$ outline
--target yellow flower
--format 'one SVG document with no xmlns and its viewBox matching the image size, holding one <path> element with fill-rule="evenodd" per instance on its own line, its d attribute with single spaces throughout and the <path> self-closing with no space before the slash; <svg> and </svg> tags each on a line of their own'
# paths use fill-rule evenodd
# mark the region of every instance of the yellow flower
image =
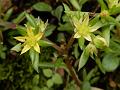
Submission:
<svg viewBox="0 0 120 90">
<path fill-rule="evenodd" d="M 24 46 L 21 52 L 21 54 L 25 53 L 26 52 L 32 48 L 37 52 L 40 53 L 40 48 L 38 42 L 42 37 L 43 36 L 43 32 L 38 32 L 38 34 L 34 35 L 34 31 L 33 33 L 34 28 L 30 26 L 25 25 L 27 26 L 26 27 L 27 31 L 26 29 L 27 35 L 26 36 L 22 36 L 14 37 L 15 39 L 21 42 L 24 42 L 23 45 Z"/>
<path fill-rule="evenodd" d="M 75 18 L 72 19 L 73 23 L 75 27 L 74 31 L 75 33 L 74 38 L 81 38 L 82 37 L 89 41 L 93 40 L 91 38 L 91 32 L 93 32 L 97 30 L 99 28 L 94 28 L 89 26 L 89 15 L 87 14 L 88 15 L 83 15 L 85 16 L 84 19 L 81 17 L 80 20 L 79 20 Z"/>
</svg>

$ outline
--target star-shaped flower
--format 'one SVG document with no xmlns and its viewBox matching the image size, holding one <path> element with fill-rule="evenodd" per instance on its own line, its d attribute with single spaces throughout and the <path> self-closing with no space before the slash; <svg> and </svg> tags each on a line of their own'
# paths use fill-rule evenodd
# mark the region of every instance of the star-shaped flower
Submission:
<svg viewBox="0 0 120 90">
<path fill-rule="evenodd" d="M 75 29 L 74 30 L 75 33 L 74 38 L 81 38 L 82 37 L 89 41 L 92 41 L 91 36 L 91 32 L 93 32 L 97 30 L 98 28 L 97 27 L 93 27 L 92 25 L 92 28 L 89 24 L 89 15 L 87 14 L 88 15 L 84 15 L 84 17 L 81 17 L 80 20 L 79 20 L 75 18 L 72 19 L 72 21 L 74 25 Z"/>
<path fill-rule="evenodd" d="M 21 42 L 25 42 L 23 43 L 23 48 L 21 52 L 21 54 L 22 54 L 28 51 L 28 50 L 30 50 L 32 47 L 36 52 L 40 53 L 40 48 L 38 42 L 41 39 L 44 33 L 44 31 L 47 25 L 47 22 L 44 24 L 42 23 L 42 26 L 39 26 L 39 29 L 43 29 L 38 31 L 38 33 L 36 35 L 34 33 L 33 30 L 35 30 L 35 28 L 32 27 L 27 25 L 25 25 L 27 30 L 26 31 L 27 32 L 27 35 L 26 36 L 18 36 L 18 37 L 14 37 L 17 40 Z M 40 20 L 41 23 L 41 20 Z M 43 21 L 42 22 L 43 22 Z M 38 25 L 39 25 L 39 24 Z"/>
</svg>

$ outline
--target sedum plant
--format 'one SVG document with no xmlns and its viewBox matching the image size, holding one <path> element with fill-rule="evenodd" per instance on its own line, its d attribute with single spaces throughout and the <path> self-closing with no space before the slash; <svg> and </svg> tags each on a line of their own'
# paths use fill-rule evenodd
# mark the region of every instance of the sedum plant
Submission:
<svg viewBox="0 0 120 90">
<path fill-rule="evenodd" d="M 102 89 L 109 90 L 118 90 L 119 86 L 119 82 L 116 79 L 119 77 L 112 78 L 119 69 L 120 45 L 120 30 L 119 32 L 120 24 L 120 1 L 118 0 L 73 0 L 56 0 L 55 4 L 50 0 L 43 0 L 43 2 L 33 1 L 27 2 L 27 4 L 23 4 L 24 1 L 22 0 L 20 6 L 23 5 L 23 9 L 20 13 L 16 12 L 18 10 L 10 5 L 6 11 L 2 10 L 3 6 L 1 3 L 2 2 L 6 3 L 2 0 L 0 3 L 0 47 L 2 48 L 0 51 L 0 59 L 2 59 L 0 62 L 0 88 L 4 83 L 2 82 L 8 83 L 8 89 L 6 86 L 6 90 L 14 90 L 18 89 L 27 90 L 59 90 L 57 89 L 64 90 L 104 90 Z M 98 84 L 102 84 L 106 87 L 99 87 Z M 87 5 L 93 8 L 91 10 L 85 5 Z M 96 5 L 91 6 L 91 3 L 93 3 Z M 15 13 L 17 15 L 12 15 Z M 108 82 L 106 85 L 106 81 Z M 18 6 L 15 7 L 19 8 Z M 104 80 L 105 82 L 101 81 Z"/>
</svg>

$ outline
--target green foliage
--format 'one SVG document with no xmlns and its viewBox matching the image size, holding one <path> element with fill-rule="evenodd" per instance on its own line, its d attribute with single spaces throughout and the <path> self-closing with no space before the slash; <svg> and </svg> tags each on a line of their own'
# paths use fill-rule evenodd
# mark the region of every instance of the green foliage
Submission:
<svg viewBox="0 0 120 90">
<path fill-rule="evenodd" d="M 48 11 L 48 12 L 52 10 L 52 7 L 49 5 L 43 2 L 40 2 L 35 4 L 34 3 L 33 7 L 35 10 L 40 11 Z"/>
<path fill-rule="evenodd" d="M 119 78 L 113 73 L 119 72 L 120 60 L 120 15 L 120 1 L 118 0 L 67 0 L 42 0 L 42 2 L 37 2 L 40 0 L 34 0 L 28 2 L 24 0 L 15 1 L 7 0 L 1 0 L 0 3 L 0 88 L 3 90 L 18 90 L 16 89 L 25 90 L 78 90 L 99 90 L 97 85 L 101 84 L 107 84 L 100 88 L 107 90 L 106 86 L 107 87 L 112 87 L 112 90 L 119 90 L 119 83 L 111 79 L 112 77 Z M 111 81 L 115 82 L 115 87 L 111 86 Z M 107 83 L 101 83 L 105 81 Z"/>
<path fill-rule="evenodd" d="M 119 65 L 119 58 L 116 56 L 110 54 L 106 54 L 103 59 L 102 62 L 103 67 L 107 72 L 111 72 L 115 70 Z"/>
</svg>

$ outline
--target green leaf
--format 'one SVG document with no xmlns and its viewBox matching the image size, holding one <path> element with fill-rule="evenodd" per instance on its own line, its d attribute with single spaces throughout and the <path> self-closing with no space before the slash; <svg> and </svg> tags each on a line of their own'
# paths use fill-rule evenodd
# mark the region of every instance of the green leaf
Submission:
<svg viewBox="0 0 120 90">
<path fill-rule="evenodd" d="M 59 24 L 58 30 L 61 31 L 65 31 L 69 33 L 73 33 L 74 28 L 73 27 L 71 24 L 72 23 L 66 23 L 64 24 Z"/>
<path fill-rule="evenodd" d="M 34 49 L 30 49 L 29 52 L 30 58 L 32 62 L 33 65 L 34 62 L 35 54 L 35 50 Z"/>
<path fill-rule="evenodd" d="M 33 66 L 36 71 L 39 72 L 38 70 L 39 64 L 39 53 L 37 52 L 35 52 L 35 56 Z"/>
<path fill-rule="evenodd" d="M 98 66 L 101 71 L 101 72 L 105 74 L 105 71 L 101 62 L 99 58 L 97 57 L 96 56 L 96 60 L 95 60 Z"/>
<path fill-rule="evenodd" d="M 58 33 L 57 37 L 57 41 L 60 42 L 65 42 L 66 41 L 64 33 Z"/>
<path fill-rule="evenodd" d="M 57 73 L 55 73 L 52 78 L 53 82 L 56 84 L 62 84 L 63 82 L 62 77 Z"/>
<path fill-rule="evenodd" d="M 86 47 L 82 54 L 79 60 L 79 64 L 78 69 L 79 70 L 87 63 L 89 56 L 89 52 Z"/>
<path fill-rule="evenodd" d="M 96 76 L 98 77 L 95 77 L 91 80 L 90 81 L 91 84 L 94 84 L 98 82 L 100 78 L 100 76 Z M 98 88 L 98 90 L 99 90 L 99 89 Z"/>
<path fill-rule="evenodd" d="M 88 81 L 84 81 L 82 85 L 82 86 L 81 90 L 91 90 L 91 86 L 89 82 Z"/>
<path fill-rule="evenodd" d="M 109 46 L 110 38 L 110 28 L 111 27 L 107 26 L 103 28 L 102 34 L 106 41 L 108 46 Z"/>
<path fill-rule="evenodd" d="M 57 58 L 57 59 L 54 65 L 55 65 L 55 67 L 59 68 L 63 68 L 65 71 L 66 69 L 66 71 L 69 75 L 70 73 L 66 65 L 63 61 L 63 58 Z"/>
<path fill-rule="evenodd" d="M 90 79 L 94 77 L 98 69 L 97 67 L 96 67 L 92 69 L 88 74 L 85 80 L 89 81 Z"/>
<path fill-rule="evenodd" d="M 107 10 L 107 7 L 104 1 L 105 0 L 97 0 L 101 7 L 101 11 L 106 10 Z"/>
<path fill-rule="evenodd" d="M 53 63 L 41 62 L 39 63 L 39 67 L 50 68 L 55 68 L 55 65 Z"/>
<path fill-rule="evenodd" d="M 85 46 L 84 47 L 85 39 L 82 37 L 81 36 L 78 40 L 79 47 L 83 50 Z"/>
<path fill-rule="evenodd" d="M 116 68 L 117 70 L 117 68 L 119 65 L 119 59 L 116 55 L 115 57 L 114 54 L 109 54 L 105 55 L 102 61 L 103 69 L 104 67 L 105 71 L 110 72 L 114 71 Z"/>
<path fill-rule="evenodd" d="M 23 12 L 19 14 L 17 18 L 13 19 L 13 22 L 17 24 L 18 24 L 25 19 L 25 12 Z"/>
<path fill-rule="evenodd" d="M 78 0 L 80 5 L 80 9 L 81 11 L 82 7 L 88 0 Z"/>
<path fill-rule="evenodd" d="M 13 51 L 20 52 L 22 47 L 21 43 L 20 43 L 16 45 L 11 49 Z"/>
<path fill-rule="evenodd" d="M 34 27 L 36 26 L 36 22 L 35 18 L 31 15 L 27 13 L 25 13 L 25 15 L 27 19 L 29 24 Z"/>
<path fill-rule="evenodd" d="M 38 43 L 40 46 L 45 47 L 51 46 L 54 45 L 50 42 L 43 40 L 39 40 Z"/>
<path fill-rule="evenodd" d="M 98 21 L 91 27 L 91 31 L 95 31 L 104 26 L 104 25 L 101 21 Z"/>
<path fill-rule="evenodd" d="M 41 90 L 49 90 L 49 88 L 48 87 L 45 87 L 41 88 Z"/>
<path fill-rule="evenodd" d="M 72 5 L 73 5 L 76 10 L 80 10 L 81 9 L 79 4 L 78 1 L 79 0 L 69 0 Z"/>
<path fill-rule="evenodd" d="M 26 28 L 22 26 L 18 25 L 17 24 L 16 28 L 19 34 L 24 35 L 22 36 L 26 35 Z"/>
<path fill-rule="evenodd" d="M 3 20 L 7 21 L 9 19 L 13 12 L 13 8 L 10 8 L 6 13 Z"/>
<path fill-rule="evenodd" d="M 100 15 L 96 15 L 93 19 L 89 21 L 89 23 L 92 27 L 94 25 L 99 21 Z"/>
<path fill-rule="evenodd" d="M 75 44 L 74 47 L 74 54 L 76 59 L 78 59 L 78 58 L 80 54 L 78 48 L 78 44 Z"/>
<path fill-rule="evenodd" d="M 52 7 L 46 3 L 42 2 L 38 2 L 40 3 L 37 3 L 32 6 L 35 10 L 40 11 L 48 11 L 48 12 L 52 11 Z"/>
<path fill-rule="evenodd" d="M 47 77 L 49 78 L 50 77 L 54 74 L 53 73 L 51 69 L 43 69 L 43 74 Z"/>
<path fill-rule="evenodd" d="M 42 89 L 38 86 L 32 86 L 32 89 L 30 90 L 40 90 Z M 44 88 L 44 90 L 45 90 L 45 89 Z M 47 88 L 47 90 L 48 90 L 48 89 Z"/>
<path fill-rule="evenodd" d="M 39 75 L 35 75 L 32 81 L 33 85 L 38 85 L 39 83 Z"/>
<path fill-rule="evenodd" d="M 51 24 L 49 24 L 46 29 L 45 32 L 45 36 L 47 37 L 51 35 L 56 28 L 56 26 Z"/>
<path fill-rule="evenodd" d="M 65 11 L 70 11 L 70 9 L 64 2 L 63 4 Z"/>
<path fill-rule="evenodd" d="M 30 49 L 29 52 L 30 58 L 32 62 L 33 67 L 38 73 L 39 71 L 38 72 L 39 63 L 39 53 L 34 50 L 35 49 Z"/>
<path fill-rule="evenodd" d="M 112 15 L 119 14 L 120 12 L 120 6 L 118 7 L 114 7 L 109 10 L 109 13 Z"/>
<path fill-rule="evenodd" d="M 50 80 L 47 80 L 47 85 L 50 89 L 54 84 L 54 83 L 52 79 L 48 79 Z"/>
<path fill-rule="evenodd" d="M 58 19 L 60 21 L 63 10 L 63 7 L 61 5 L 56 8 L 56 9 L 51 12 L 54 17 L 55 15 Z"/>
</svg>

